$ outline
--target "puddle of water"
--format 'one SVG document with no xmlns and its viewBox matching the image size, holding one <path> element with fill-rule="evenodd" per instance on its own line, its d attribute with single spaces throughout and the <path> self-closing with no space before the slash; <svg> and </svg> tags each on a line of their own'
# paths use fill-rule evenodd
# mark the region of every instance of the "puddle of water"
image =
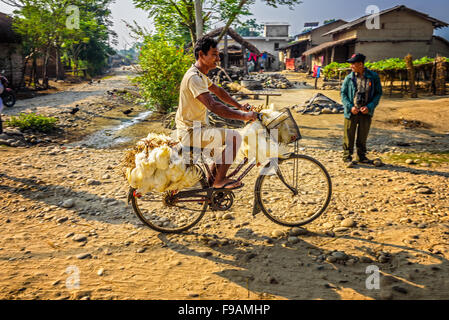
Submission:
<svg viewBox="0 0 449 320">
<path fill-rule="evenodd" d="M 125 130 L 142 123 L 144 121 L 152 115 L 153 111 L 152 110 L 148 110 L 138 114 L 137 116 L 129 120 L 122 121 L 119 125 L 113 127 L 109 127 L 98 131 L 90 135 L 81 141 L 75 142 L 69 145 L 74 146 L 82 146 L 100 149 L 106 148 L 110 148 L 115 147 L 129 143 L 137 139 L 137 137 L 142 138 L 148 134 L 141 134 L 144 130 L 143 128 L 134 134 L 132 135 L 126 134 L 122 134 Z"/>
</svg>

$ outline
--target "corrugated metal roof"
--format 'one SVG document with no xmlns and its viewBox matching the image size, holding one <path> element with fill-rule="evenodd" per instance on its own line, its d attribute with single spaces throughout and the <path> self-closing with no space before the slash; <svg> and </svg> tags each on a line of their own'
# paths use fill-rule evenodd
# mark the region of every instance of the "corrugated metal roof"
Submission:
<svg viewBox="0 0 449 320">
<path fill-rule="evenodd" d="M 325 24 L 324 24 L 321 26 L 314 28 L 310 30 L 308 30 L 299 34 L 295 35 L 295 37 L 302 35 L 305 35 L 311 33 L 320 29 L 327 26 L 337 23 L 341 22 L 346 23 L 348 23 L 347 22 L 341 19 L 338 19 L 338 20 Z"/>
<path fill-rule="evenodd" d="M 267 26 L 272 25 L 285 26 L 289 26 L 291 25 L 287 22 L 263 22 L 262 25 L 269 25 Z"/>
<path fill-rule="evenodd" d="M 339 45 L 343 45 L 348 43 L 355 42 L 356 38 L 349 38 L 351 39 L 346 39 L 335 41 L 327 42 L 308 50 L 303 53 L 304 56 L 312 55 L 313 54 L 320 52 L 330 47 L 338 46 Z"/>
<path fill-rule="evenodd" d="M 378 15 L 384 15 L 384 14 L 399 10 L 404 10 L 408 11 L 425 19 L 431 21 L 436 29 L 449 26 L 447 23 L 431 17 L 426 14 L 409 8 L 404 5 L 400 5 L 381 11 Z M 324 36 L 348 30 L 365 22 L 370 15 L 366 15 L 362 17 L 346 24 L 338 27 L 323 35 Z"/>
<path fill-rule="evenodd" d="M 296 41 L 292 43 L 285 46 L 279 48 L 279 50 L 284 50 L 299 44 L 304 43 L 310 41 L 308 40 L 302 40 L 300 41 Z"/>
</svg>

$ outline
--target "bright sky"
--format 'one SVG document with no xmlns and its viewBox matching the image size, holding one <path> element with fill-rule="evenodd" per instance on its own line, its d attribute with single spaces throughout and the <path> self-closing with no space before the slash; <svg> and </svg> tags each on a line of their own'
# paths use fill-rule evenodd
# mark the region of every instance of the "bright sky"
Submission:
<svg viewBox="0 0 449 320">
<path fill-rule="evenodd" d="M 370 5 L 376 5 L 382 10 L 401 4 L 405 5 L 411 8 L 428 14 L 433 17 L 449 23 L 449 1 L 445 0 L 404 0 L 400 1 L 388 0 L 303 0 L 303 4 L 296 6 L 294 10 L 290 10 L 286 7 L 281 7 L 274 9 L 265 5 L 262 0 L 256 0 L 256 4 L 252 6 L 251 10 L 258 23 L 267 22 L 286 22 L 290 23 L 290 34 L 293 35 L 301 32 L 305 22 L 322 22 L 328 19 L 339 18 L 350 21 L 365 15 L 366 8 Z M 122 20 L 130 22 L 134 20 L 140 25 L 151 29 L 152 25 L 145 12 L 139 9 L 134 8 L 131 0 L 116 0 L 116 3 L 111 6 L 114 24 L 114 30 L 119 34 L 119 48 L 124 48 L 126 44 L 132 44 L 132 39 L 130 39 L 128 30 Z M 449 28 L 437 30 L 436 34 L 449 39 Z M 11 13 L 13 9 L 0 2 L 0 12 Z"/>
</svg>

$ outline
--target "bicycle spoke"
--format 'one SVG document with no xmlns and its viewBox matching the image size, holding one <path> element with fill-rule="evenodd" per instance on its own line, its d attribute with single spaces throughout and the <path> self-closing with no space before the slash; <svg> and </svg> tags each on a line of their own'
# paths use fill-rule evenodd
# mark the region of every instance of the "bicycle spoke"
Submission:
<svg viewBox="0 0 449 320">
<path fill-rule="evenodd" d="M 163 194 L 151 193 L 143 195 L 139 198 L 135 196 L 131 197 L 133 208 L 139 219 L 151 228 L 159 232 L 172 233 L 177 233 L 188 229 L 195 225 L 202 217 L 209 204 L 205 201 L 185 201 L 181 203 L 176 203 L 176 198 L 171 194 Z M 185 189 L 184 191 L 194 195 L 197 188 Z M 200 181 L 203 189 L 207 188 L 207 182 L 204 178 Z M 189 197 L 185 196 L 181 200 L 191 200 L 199 197 L 195 195 Z"/>
<path fill-rule="evenodd" d="M 325 169 L 314 160 L 308 157 L 295 155 L 288 159 L 280 160 L 276 171 L 278 175 L 262 177 L 260 181 L 260 200 L 266 214 L 275 222 L 285 225 L 301 225 L 322 213 L 328 205 L 331 189 L 330 180 Z"/>
</svg>

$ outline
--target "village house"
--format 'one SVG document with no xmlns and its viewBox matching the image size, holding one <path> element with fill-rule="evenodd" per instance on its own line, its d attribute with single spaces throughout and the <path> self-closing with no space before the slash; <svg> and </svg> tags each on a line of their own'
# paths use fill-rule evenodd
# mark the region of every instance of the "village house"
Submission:
<svg viewBox="0 0 449 320">
<path fill-rule="evenodd" d="M 289 35 L 289 29 L 290 25 L 288 23 L 278 22 L 271 22 L 269 23 L 264 23 L 264 31 L 263 36 L 253 37 L 243 37 L 243 39 L 256 47 L 261 53 L 266 52 L 270 58 L 270 70 L 279 70 L 280 66 L 279 56 L 278 52 L 280 47 L 287 45 L 292 39 Z M 235 55 L 241 46 L 239 44 L 236 40 L 228 36 L 226 40 L 222 39 L 219 44 L 219 49 L 223 50 L 226 41 L 232 52 Z"/>
<path fill-rule="evenodd" d="M 295 59 L 296 61 L 295 66 L 302 65 L 300 66 L 311 68 L 312 61 L 310 55 L 307 59 L 303 54 L 304 52 L 322 44 L 333 40 L 331 35 L 324 36 L 322 35 L 338 27 L 347 23 L 346 21 L 339 19 L 337 20 L 331 21 L 320 26 L 312 29 L 307 30 L 295 36 L 295 41 L 290 43 L 287 45 L 280 48 L 280 56 L 279 58 L 282 62 L 284 59 Z"/>
<path fill-rule="evenodd" d="M 20 85 L 22 75 L 23 65 L 20 42 L 20 38 L 13 32 L 12 27 L 12 18 L 4 13 L 0 13 L 0 72 L 4 71 L 4 75 L 8 78 L 12 86 L 16 87 Z"/>
<path fill-rule="evenodd" d="M 332 62 L 344 62 L 356 52 L 364 53 L 369 61 L 377 61 L 390 58 L 403 58 L 410 53 L 415 60 L 425 56 L 434 57 L 438 55 L 449 56 L 449 41 L 434 35 L 434 29 L 447 27 L 449 25 L 426 14 L 409 8 L 401 5 L 379 12 L 379 29 L 368 29 L 366 23 L 370 16 L 365 16 L 337 27 L 322 36 L 327 37 L 331 36 L 332 40 L 303 52 L 304 57 L 310 57 L 312 61 L 312 66 L 317 65 L 324 66 Z"/>
</svg>

